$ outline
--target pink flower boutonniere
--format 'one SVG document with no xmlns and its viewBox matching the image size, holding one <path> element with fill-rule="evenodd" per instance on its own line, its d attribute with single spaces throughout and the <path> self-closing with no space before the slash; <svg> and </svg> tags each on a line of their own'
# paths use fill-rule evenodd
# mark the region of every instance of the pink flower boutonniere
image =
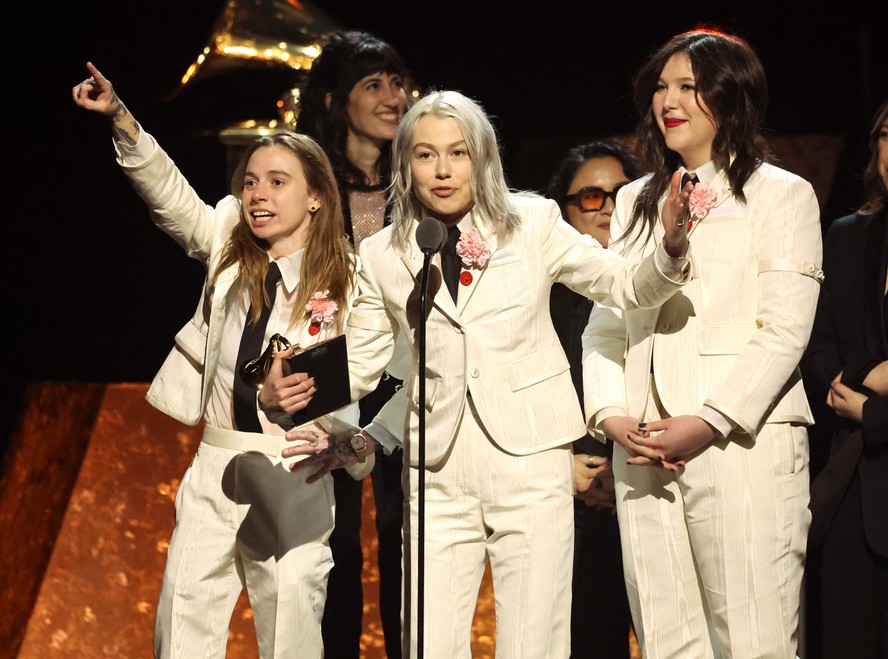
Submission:
<svg viewBox="0 0 888 659">
<path fill-rule="evenodd" d="M 692 220 L 701 221 L 706 217 L 717 200 L 717 191 L 713 188 L 699 181 L 695 186 L 689 197 L 688 204 L 688 209 Z"/>
<path fill-rule="evenodd" d="M 334 321 L 336 312 L 338 311 L 338 305 L 335 301 L 328 298 L 327 292 L 316 291 L 306 305 L 305 309 L 306 313 L 310 315 L 311 324 L 309 328 L 309 334 L 314 335 L 319 333 L 322 324 L 330 324 Z"/>
<path fill-rule="evenodd" d="M 456 253 L 461 258 L 463 265 L 467 268 L 475 268 L 480 269 L 485 266 L 490 256 L 490 251 L 477 229 L 472 229 L 462 233 L 456 247 Z"/>
</svg>

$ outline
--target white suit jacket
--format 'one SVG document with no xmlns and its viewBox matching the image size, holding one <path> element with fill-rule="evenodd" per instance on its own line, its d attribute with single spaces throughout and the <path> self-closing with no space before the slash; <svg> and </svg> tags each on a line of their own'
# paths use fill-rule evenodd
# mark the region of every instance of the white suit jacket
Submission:
<svg viewBox="0 0 888 659">
<path fill-rule="evenodd" d="M 237 267 L 228 267 L 211 286 L 222 251 L 241 215 L 241 201 L 233 196 L 226 196 L 215 208 L 204 203 L 194 191 L 169 157 L 147 133 L 140 138 L 149 142 L 138 147 L 151 154 L 145 160 L 134 165 L 118 160 L 139 196 L 144 200 L 156 225 L 175 240 L 189 255 L 205 264 L 207 273 L 199 304 L 192 318 L 176 335 L 175 344 L 149 388 L 146 398 L 152 405 L 172 417 L 188 425 L 197 425 L 205 411 L 210 385 L 218 364 L 228 293 L 238 274 Z M 309 324 L 307 316 L 306 321 L 287 331 L 287 337 L 291 343 L 308 346 L 333 336 L 335 328 L 322 326 L 320 334 L 313 336 L 308 333 Z M 358 417 L 357 403 L 335 414 L 342 419 L 356 425 Z"/>
<path fill-rule="evenodd" d="M 621 312 L 596 305 L 584 335 L 584 402 L 590 430 L 595 430 L 596 415 L 605 408 L 618 407 L 633 417 L 642 419 L 652 372 L 663 407 L 672 416 L 697 413 L 706 405 L 727 418 L 735 428 L 754 438 L 764 423 L 813 423 L 797 367 L 811 332 L 821 279 L 822 250 L 819 205 L 810 184 L 787 171 L 765 164 L 755 171 L 744 188 L 748 204 L 718 204 L 690 235 L 693 252 L 691 282 L 659 308 Z M 619 195 L 611 225 L 612 238 L 623 234 L 637 195 L 646 179 L 629 183 Z M 632 261 L 652 251 L 663 230 L 658 227 L 650 241 L 627 247 L 627 241 L 611 242 L 611 247 Z M 720 172 L 712 182 L 720 199 L 734 202 L 725 177 Z"/>
<path fill-rule="evenodd" d="M 472 283 L 460 286 L 457 305 L 441 282 L 440 255 L 434 255 L 429 279 L 426 354 L 425 440 L 427 465 L 433 465 L 442 459 L 454 438 L 469 393 L 492 440 L 505 451 L 521 456 L 568 443 L 585 432 L 582 415 L 569 372 L 569 365 L 552 324 L 549 311 L 549 291 L 555 280 L 586 296 L 627 307 L 657 306 L 682 286 L 679 267 L 668 275 L 659 269 L 653 256 L 641 263 L 629 264 L 562 220 L 555 202 L 527 194 L 509 197 L 521 216 L 521 225 L 507 244 L 498 244 L 495 236 L 474 215 L 472 219 L 492 253 L 484 269 L 471 269 Z M 398 439 L 418 440 L 419 385 L 418 352 L 420 278 L 424 257 L 414 241 L 415 223 L 407 247 L 393 246 L 390 227 L 363 241 L 360 248 L 359 298 L 346 323 L 353 396 L 357 399 L 373 389 L 390 356 L 395 336 L 402 335 L 413 349 L 412 369 L 401 391 L 383 409 L 375 421 Z M 418 464 L 416 445 L 407 453 L 411 464 Z"/>
</svg>

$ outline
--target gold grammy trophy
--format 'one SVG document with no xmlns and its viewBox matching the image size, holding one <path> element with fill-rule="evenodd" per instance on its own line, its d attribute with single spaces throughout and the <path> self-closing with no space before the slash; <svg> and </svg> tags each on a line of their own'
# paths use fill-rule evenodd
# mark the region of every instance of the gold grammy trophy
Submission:
<svg viewBox="0 0 888 659">
<path fill-rule="evenodd" d="M 283 91 L 276 104 L 278 118 L 269 120 L 247 119 L 222 129 L 217 136 L 226 145 L 229 175 L 231 174 L 243 151 L 256 137 L 286 130 L 295 130 L 299 109 L 299 99 L 305 75 L 320 52 L 322 37 L 341 28 L 308 0 L 227 0 L 218 16 L 207 44 L 184 74 L 173 96 L 203 79 L 233 71 L 272 69 L 291 69 L 295 74 L 295 86 Z"/>
</svg>

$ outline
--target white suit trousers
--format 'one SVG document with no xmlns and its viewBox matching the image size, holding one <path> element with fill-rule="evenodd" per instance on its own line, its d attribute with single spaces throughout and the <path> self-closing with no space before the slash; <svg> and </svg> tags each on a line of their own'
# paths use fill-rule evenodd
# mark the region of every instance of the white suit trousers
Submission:
<svg viewBox="0 0 888 659">
<path fill-rule="evenodd" d="M 509 455 L 496 446 L 485 432 L 468 401 L 461 426 L 450 451 L 440 463 L 425 471 L 424 656 L 430 659 L 471 658 L 471 627 L 486 560 L 490 559 L 496 607 L 496 655 L 498 659 L 568 658 L 570 649 L 570 614 L 573 540 L 572 456 L 569 447 L 561 447 L 526 456 Z M 406 468 L 409 520 L 404 532 L 410 536 L 409 553 L 404 557 L 411 589 L 403 607 L 411 622 L 405 643 L 405 656 L 417 656 L 416 616 L 410 614 L 417 595 L 417 578 L 418 468 Z"/>
<path fill-rule="evenodd" d="M 635 630 L 646 659 L 686 658 L 787 659 L 796 658 L 801 583 L 809 523 L 809 454 L 806 428 L 787 424 L 766 424 L 754 442 L 746 434 L 732 433 L 728 438 L 712 443 L 677 475 L 659 468 L 626 465 L 628 454 L 615 444 L 614 459 L 618 515 L 622 543 L 625 577 Z"/>
<path fill-rule="evenodd" d="M 277 459 L 255 452 L 244 453 L 202 442 L 180 485 L 176 498 L 176 525 L 169 549 L 155 625 L 155 657 L 163 659 L 224 659 L 231 615 L 242 589 L 247 588 L 253 613 L 261 659 L 322 658 L 321 622 L 332 559 L 327 541 L 333 526 L 334 501 L 331 477 L 306 485 L 306 471 L 288 472 Z"/>
</svg>

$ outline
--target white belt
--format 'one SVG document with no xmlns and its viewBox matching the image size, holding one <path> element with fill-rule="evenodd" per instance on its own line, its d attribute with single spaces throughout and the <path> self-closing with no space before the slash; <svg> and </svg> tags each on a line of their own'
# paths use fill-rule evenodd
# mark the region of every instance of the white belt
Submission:
<svg viewBox="0 0 888 659">
<path fill-rule="evenodd" d="M 279 457 L 285 445 L 289 445 L 284 436 L 277 437 L 262 434 L 221 429 L 205 424 L 202 441 L 212 446 L 244 452 L 251 451 L 259 452 L 272 457 Z"/>
</svg>

